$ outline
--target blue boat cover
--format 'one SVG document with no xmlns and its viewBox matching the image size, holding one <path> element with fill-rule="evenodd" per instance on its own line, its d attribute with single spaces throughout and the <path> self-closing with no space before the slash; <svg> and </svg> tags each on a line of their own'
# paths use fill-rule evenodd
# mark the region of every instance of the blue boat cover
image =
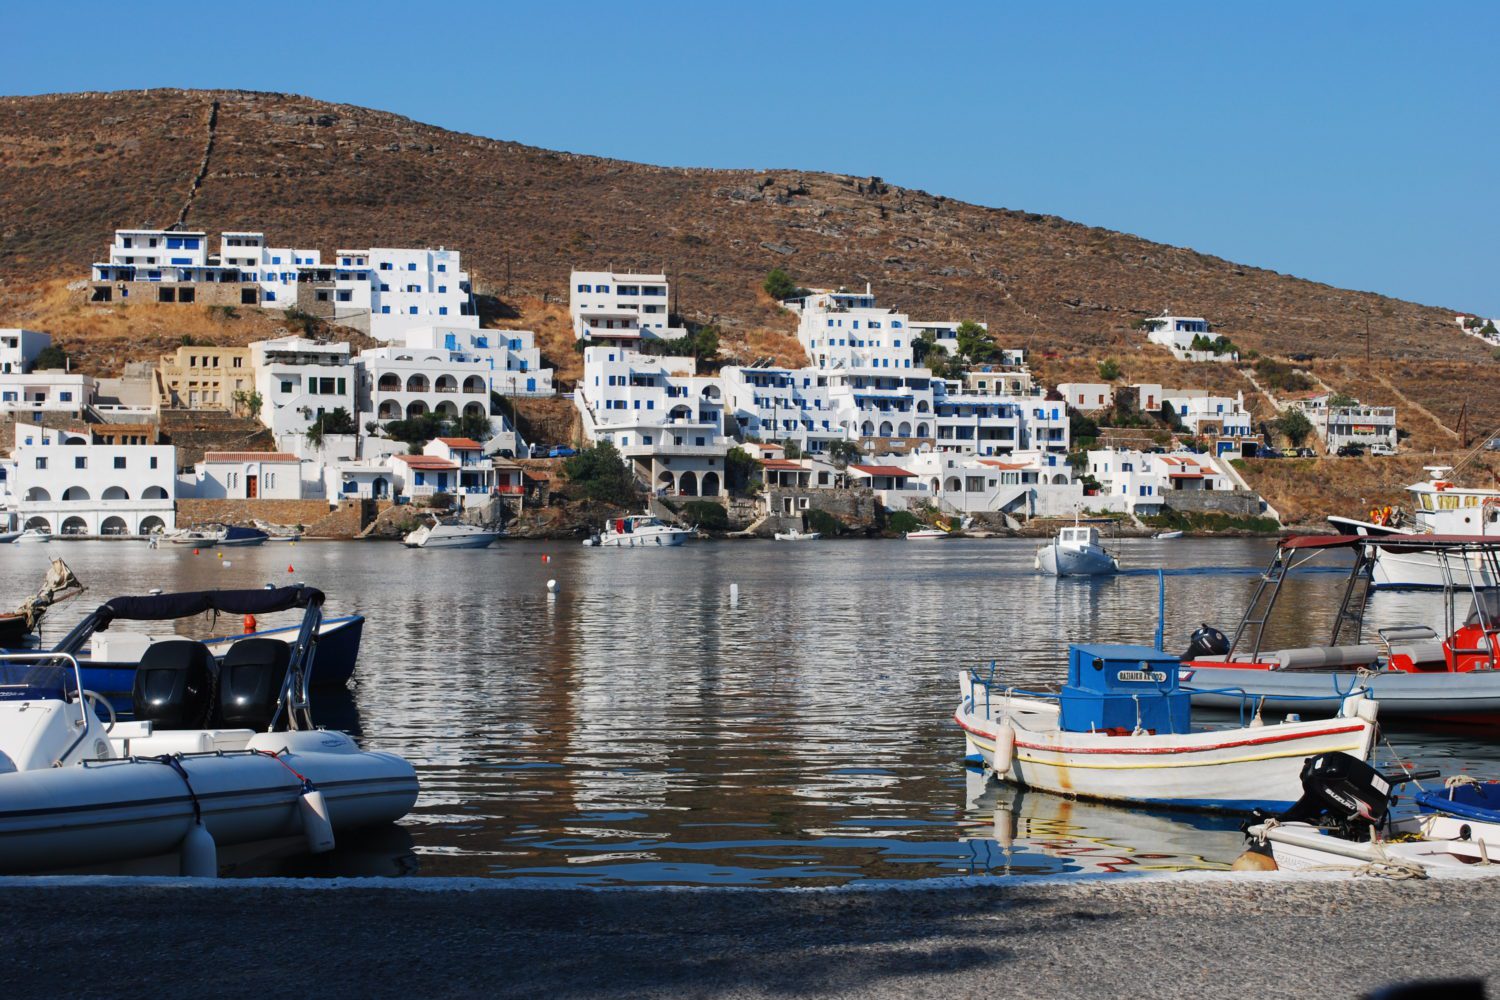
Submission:
<svg viewBox="0 0 1500 1000">
<path fill-rule="evenodd" d="M 268 533 L 258 529 L 232 525 L 226 527 L 223 540 L 227 542 L 236 541 L 243 541 L 251 539 L 269 539 Z"/>
<path fill-rule="evenodd" d="M 1419 792 L 1413 798 L 1422 812 L 1439 813 L 1476 821 L 1500 823 L 1500 782 L 1484 782 L 1475 784 L 1463 784 L 1450 788 Z"/>
<path fill-rule="evenodd" d="M 209 611 L 219 611 L 231 614 L 262 614 L 323 604 L 324 593 L 312 587 L 293 586 L 284 588 L 206 591 L 114 598 L 103 605 L 95 612 L 96 630 L 105 630 L 113 620 L 165 620 L 183 618 Z"/>
</svg>

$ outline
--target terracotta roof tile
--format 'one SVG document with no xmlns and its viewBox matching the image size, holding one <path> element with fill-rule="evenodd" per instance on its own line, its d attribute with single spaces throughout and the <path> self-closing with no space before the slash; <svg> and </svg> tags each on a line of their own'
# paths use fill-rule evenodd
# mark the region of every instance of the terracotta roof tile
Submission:
<svg viewBox="0 0 1500 1000">
<path fill-rule="evenodd" d="M 204 463 L 219 462 L 251 462 L 274 463 L 299 463 L 300 461 L 296 456 L 288 453 L 272 452 L 251 452 L 228 451 L 224 452 L 205 452 Z"/>
</svg>

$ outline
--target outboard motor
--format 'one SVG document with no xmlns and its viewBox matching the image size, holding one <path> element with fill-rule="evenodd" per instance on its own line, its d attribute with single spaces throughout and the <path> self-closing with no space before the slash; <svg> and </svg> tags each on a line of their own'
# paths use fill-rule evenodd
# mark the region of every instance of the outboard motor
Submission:
<svg viewBox="0 0 1500 1000">
<path fill-rule="evenodd" d="M 1406 781 L 1439 776 L 1438 770 L 1384 774 L 1363 760 L 1343 752 L 1328 752 L 1305 759 L 1300 776 L 1303 789 L 1302 797 L 1276 819 L 1282 822 L 1303 822 L 1328 828 L 1342 838 L 1358 842 L 1368 841 L 1373 831 L 1385 822 L 1394 799 L 1392 792 L 1394 786 Z M 1259 822 L 1265 817 L 1258 817 L 1251 822 Z"/>
<path fill-rule="evenodd" d="M 290 661 L 291 649 L 287 643 L 273 638 L 249 638 L 235 642 L 224 656 L 220 668 L 219 682 L 218 717 L 225 726 L 264 729 L 269 725 L 274 715 Z"/>
<path fill-rule="evenodd" d="M 156 729 L 200 729 L 207 725 L 213 708 L 218 666 L 206 645 L 192 640 L 170 640 L 149 645 L 138 663 L 133 688 L 135 719 L 152 722 Z"/>
<path fill-rule="evenodd" d="M 1226 636 L 1220 631 L 1205 623 L 1191 634 L 1189 647 L 1179 659 L 1186 661 L 1212 656 L 1227 656 L 1230 650 L 1230 643 Z"/>
</svg>

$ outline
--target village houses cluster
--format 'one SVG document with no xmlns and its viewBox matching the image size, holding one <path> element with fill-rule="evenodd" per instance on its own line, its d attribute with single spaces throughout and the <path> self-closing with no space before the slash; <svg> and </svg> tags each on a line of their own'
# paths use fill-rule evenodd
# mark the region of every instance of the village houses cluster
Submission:
<svg viewBox="0 0 1500 1000">
<path fill-rule="evenodd" d="M 338 249 L 326 261 L 318 250 L 270 247 L 260 232 L 222 232 L 215 254 L 204 231 L 130 229 L 116 231 L 106 260 L 93 265 L 89 296 L 94 303 L 149 302 L 285 310 L 362 330 L 383 345 L 364 350 L 294 335 L 231 348 L 185 344 L 151 366 L 131 365 L 116 378 L 98 378 L 40 364 L 52 341 L 44 331 L 0 329 L 0 415 L 15 422 L 14 448 L 0 464 L 0 505 L 12 525 L 74 535 L 138 535 L 175 530 L 177 499 L 409 500 L 445 492 L 467 507 L 524 493 L 523 471 L 511 460 L 558 442 L 525 442 L 498 402 L 505 397 L 553 396 L 557 391 L 530 331 L 482 328 L 470 279 L 456 249 Z M 1083 507 L 1156 513 L 1172 491 L 1233 491 L 1244 487 L 1226 459 L 1254 455 L 1263 442 L 1241 398 L 1145 384 L 1063 383 L 1050 392 L 1034 380 L 1022 350 L 1000 348 L 996 359 L 948 380 L 921 363 L 916 340 L 955 352 L 959 322 L 919 320 L 877 303 L 874 291 L 811 290 L 787 300 L 808 364 L 798 369 L 758 362 L 701 374 L 693 355 L 649 350 L 649 342 L 680 340 L 690 332 L 673 324 L 666 274 L 574 270 L 569 277 L 570 314 L 584 369 L 572 395 L 586 443 L 610 441 L 641 485 L 660 495 L 715 498 L 728 494 L 730 449 L 742 447 L 759 460 L 769 512 L 807 511 L 816 491 L 865 486 L 890 510 L 928 503 L 949 514 L 1065 515 Z M 1083 468 L 1070 464 L 1070 413 L 1107 410 L 1121 391 L 1135 392 L 1141 411 L 1171 410 L 1184 431 L 1210 443 L 1207 455 L 1092 449 Z M 222 411 L 258 419 L 275 441 L 275 451 L 210 451 L 186 469 L 160 432 L 163 411 Z M 1163 315 L 1147 322 L 1148 336 L 1184 360 L 1233 360 L 1237 352 L 1201 318 Z M 1297 399 L 1331 447 L 1345 439 L 1394 436 L 1394 412 Z M 387 432 L 395 423 L 445 427 L 417 452 Z"/>
</svg>

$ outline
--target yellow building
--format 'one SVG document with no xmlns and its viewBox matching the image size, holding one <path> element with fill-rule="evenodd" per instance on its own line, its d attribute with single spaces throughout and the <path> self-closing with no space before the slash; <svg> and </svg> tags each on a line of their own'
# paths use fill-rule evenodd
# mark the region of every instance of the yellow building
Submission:
<svg viewBox="0 0 1500 1000">
<path fill-rule="evenodd" d="M 236 408 L 235 392 L 248 394 L 254 391 L 254 380 L 250 350 L 244 347 L 223 347 L 183 346 L 172 355 L 162 355 L 158 367 L 158 392 L 160 408 L 217 409 L 234 412 Z"/>
</svg>

